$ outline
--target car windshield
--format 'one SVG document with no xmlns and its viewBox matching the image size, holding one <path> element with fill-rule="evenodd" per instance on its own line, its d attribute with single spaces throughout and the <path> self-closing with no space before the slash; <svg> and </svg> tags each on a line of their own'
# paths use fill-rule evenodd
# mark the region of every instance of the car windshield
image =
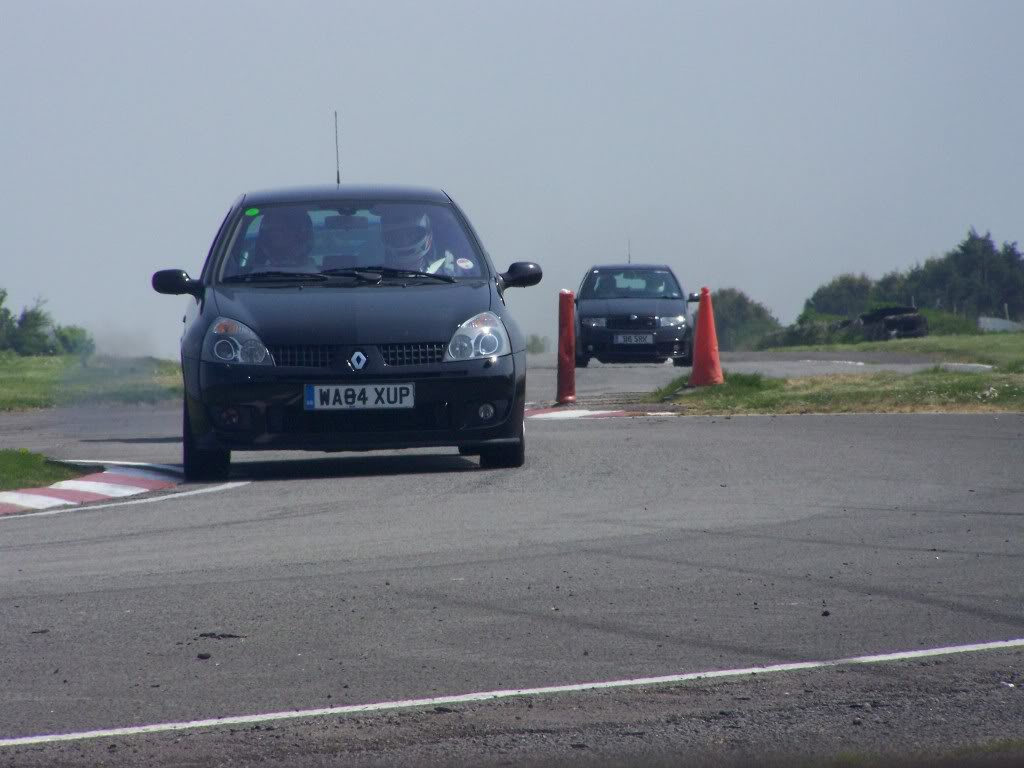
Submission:
<svg viewBox="0 0 1024 768">
<path fill-rule="evenodd" d="M 579 298 L 582 300 L 589 299 L 658 298 L 677 299 L 682 298 L 682 292 L 673 274 L 667 270 L 643 268 L 624 268 L 611 270 L 599 269 L 591 270 L 581 288 Z"/>
<path fill-rule="evenodd" d="M 230 233 L 216 273 L 219 280 L 247 282 L 246 276 L 282 275 L 289 272 L 338 274 L 351 269 L 381 268 L 387 271 L 420 272 L 451 279 L 423 282 L 432 286 L 460 278 L 480 278 L 488 275 L 484 260 L 459 218 L 450 206 L 422 202 L 320 201 L 310 203 L 255 206 L 245 209 Z M 357 284 L 372 285 L 376 281 L 365 281 Z"/>
</svg>

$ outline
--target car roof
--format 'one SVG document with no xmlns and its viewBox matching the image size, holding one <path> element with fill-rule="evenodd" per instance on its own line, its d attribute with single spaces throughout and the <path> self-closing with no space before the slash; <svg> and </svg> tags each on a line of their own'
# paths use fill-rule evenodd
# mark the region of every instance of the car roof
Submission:
<svg viewBox="0 0 1024 768">
<path fill-rule="evenodd" d="M 277 188 L 247 192 L 242 197 L 242 202 L 252 205 L 329 200 L 344 200 L 359 199 L 432 202 L 450 204 L 451 200 L 443 190 L 433 188 L 401 185 L 370 185 L 317 185 Z"/>
<path fill-rule="evenodd" d="M 639 269 L 666 270 L 672 272 L 671 268 L 667 265 L 663 264 L 653 264 L 624 263 L 620 264 L 608 264 L 594 265 L 587 271 L 602 270 Z"/>
</svg>

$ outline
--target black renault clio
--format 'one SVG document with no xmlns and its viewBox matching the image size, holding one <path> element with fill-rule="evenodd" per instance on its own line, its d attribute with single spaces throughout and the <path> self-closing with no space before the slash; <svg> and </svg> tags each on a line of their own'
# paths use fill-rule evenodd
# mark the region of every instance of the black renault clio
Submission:
<svg viewBox="0 0 1024 768">
<path fill-rule="evenodd" d="M 214 479 L 227 476 L 232 450 L 282 449 L 344 451 L 441 446 L 457 446 L 462 454 L 479 454 L 482 467 L 521 467 L 525 454 L 524 418 L 526 362 L 525 337 L 505 306 L 504 291 L 537 284 L 543 275 L 536 263 L 516 262 L 504 273 L 497 272 L 464 214 L 444 192 L 419 188 L 329 186 L 244 194 L 230 209 L 212 245 L 200 278 L 193 279 L 180 269 L 154 273 L 153 288 L 163 294 L 191 295 L 180 348 L 185 391 L 183 411 L 183 461 L 187 479 Z"/>
</svg>

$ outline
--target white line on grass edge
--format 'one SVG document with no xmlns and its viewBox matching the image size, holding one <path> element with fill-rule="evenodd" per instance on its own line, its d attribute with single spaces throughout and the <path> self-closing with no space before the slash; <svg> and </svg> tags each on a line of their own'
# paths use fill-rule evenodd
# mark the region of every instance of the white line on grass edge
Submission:
<svg viewBox="0 0 1024 768">
<path fill-rule="evenodd" d="M 170 732 L 231 725 L 255 724 L 264 722 L 372 712 L 401 710 L 421 707 L 467 703 L 528 696 L 678 683 L 696 680 L 807 670 L 849 665 L 870 664 L 938 656 L 1024 647 L 1024 638 L 1001 641 L 819 661 L 790 663 L 738 669 L 722 670 L 654 677 L 521 689 L 510 689 L 427 698 L 260 714 L 235 716 L 70 733 L 0 739 L 0 748 Z"/>
</svg>

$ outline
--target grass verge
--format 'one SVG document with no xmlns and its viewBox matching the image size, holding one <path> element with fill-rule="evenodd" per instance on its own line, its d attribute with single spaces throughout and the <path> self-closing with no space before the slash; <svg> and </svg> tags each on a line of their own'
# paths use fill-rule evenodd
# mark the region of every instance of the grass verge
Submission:
<svg viewBox="0 0 1024 768">
<path fill-rule="evenodd" d="M 4 353 L 0 358 L 0 410 L 17 410 L 83 403 L 108 402 L 152 402 L 180 396 L 182 391 L 180 369 L 178 362 L 147 358 L 94 357 L 85 362 L 76 357 L 23 357 Z"/>
<path fill-rule="evenodd" d="M 812 346 L 777 347 L 766 351 L 789 352 L 812 351 L 849 352 L 886 352 L 909 355 L 926 355 L 937 361 L 979 363 L 996 366 L 1006 372 L 1024 372 L 1024 333 L 990 333 L 992 334 L 970 335 L 931 336 L 918 339 L 896 339 L 888 341 Z"/>
<path fill-rule="evenodd" d="M 87 473 L 72 466 L 50 461 L 43 456 L 24 450 L 6 450 L 0 450 L 0 491 L 47 486 L 63 480 L 74 479 Z"/>
<path fill-rule="evenodd" d="M 899 413 L 908 412 L 991 412 L 1024 411 L 1024 374 L 993 372 L 953 372 L 935 368 L 907 375 L 885 372 L 864 375 L 850 374 L 773 379 L 756 374 L 725 373 L 725 385 L 687 389 L 688 377 L 681 377 L 651 395 L 651 402 L 674 401 L 682 406 L 684 413 L 698 415 L 734 414 L 846 413 L 863 412 Z"/>
</svg>

